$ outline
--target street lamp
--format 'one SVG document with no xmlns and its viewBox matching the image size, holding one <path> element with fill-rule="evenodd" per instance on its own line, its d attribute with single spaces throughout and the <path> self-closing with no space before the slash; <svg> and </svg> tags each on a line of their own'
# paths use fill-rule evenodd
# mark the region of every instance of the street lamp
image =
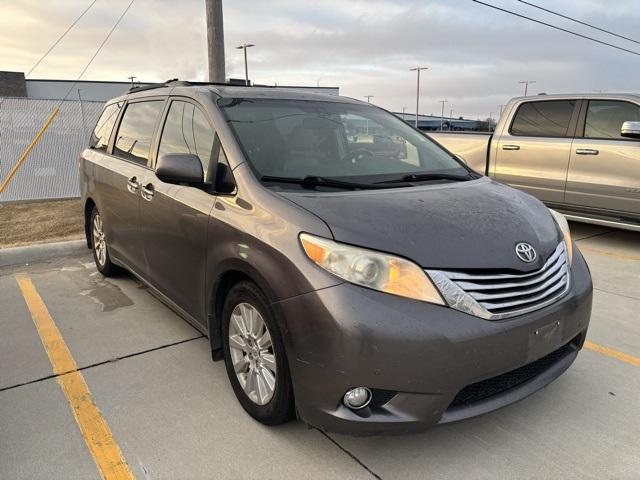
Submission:
<svg viewBox="0 0 640 480">
<path fill-rule="evenodd" d="M 450 113 L 449 128 L 450 132 L 452 130 L 453 120 L 453 109 L 451 104 L 450 106 Z"/>
<path fill-rule="evenodd" d="M 134 88 L 134 80 L 138 77 L 134 76 L 130 76 L 126 78 L 130 79 L 131 83 L 131 88 Z"/>
<path fill-rule="evenodd" d="M 416 71 L 417 73 L 416 96 L 416 104 L 415 123 L 415 127 L 418 128 L 419 108 L 420 86 L 420 71 L 423 70 L 428 70 L 428 67 L 424 67 L 418 66 L 419 67 L 411 68 L 410 71 Z"/>
<path fill-rule="evenodd" d="M 370 103 L 370 98 L 372 98 L 375 96 L 371 95 L 366 95 L 362 97 L 366 98 L 368 103 Z"/>
<path fill-rule="evenodd" d="M 537 82 L 534 80 L 523 80 L 525 81 L 521 81 L 517 82 L 520 84 L 524 84 L 525 86 L 524 96 L 527 96 L 529 83 L 530 84 L 533 84 Z"/>
<path fill-rule="evenodd" d="M 438 102 L 442 104 L 440 126 L 440 131 L 444 130 L 443 129 L 443 123 L 444 111 L 444 107 L 445 103 L 448 103 L 447 100 L 442 100 Z"/>
<path fill-rule="evenodd" d="M 244 44 L 236 47 L 236 49 L 240 49 L 244 51 L 244 55 L 245 75 L 245 86 L 249 86 L 248 66 L 247 57 L 247 49 L 256 45 L 252 44 L 248 44 L 246 43 Z"/>
</svg>

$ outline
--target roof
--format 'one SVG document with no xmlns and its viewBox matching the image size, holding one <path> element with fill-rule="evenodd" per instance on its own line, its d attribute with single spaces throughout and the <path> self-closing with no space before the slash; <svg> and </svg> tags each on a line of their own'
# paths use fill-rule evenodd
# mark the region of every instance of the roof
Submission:
<svg viewBox="0 0 640 480">
<path fill-rule="evenodd" d="M 222 98 L 253 98 L 276 99 L 305 100 L 363 104 L 364 102 L 346 97 L 321 93 L 298 91 L 299 87 L 249 86 L 239 85 L 181 81 L 174 79 L 167 82 L 129 89 L 128 93 L 112 100 L 117 100 L 129 98 L 137 98 L 149 96 L 174 94 L 192 95 L 196 92 L 212 92 Z"/>
<path fill-rule="evenodd" d="M 551 94 L 543 94 L 523 96 L 513 98 L 512 101 L 529 100 L 537 99 L 538 100 L 545 100 L 573 98 L 605 99 L 631 97 L 637 100 L 640 99 L 640 93 L 622 93 L 606 92 L 604 93 L 573 93 Z"/>
</svg>

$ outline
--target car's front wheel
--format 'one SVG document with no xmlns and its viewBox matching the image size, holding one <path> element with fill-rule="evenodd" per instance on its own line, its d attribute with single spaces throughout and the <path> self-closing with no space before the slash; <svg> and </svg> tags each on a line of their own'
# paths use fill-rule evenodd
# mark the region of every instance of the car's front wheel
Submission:
<svg viewBox="0 0 640 480">
<path fill-rule="evenodd" d="M 264 424 L 273 425 L 283 423 L 292 418 L 294 411 L 294 400 L 288 365 L 280 332 L 265 296 L 254 283 L 243 281 L 235 285 L 229 292 L 225 300 L 222 317 L 222 323 L 225 363 L 227 372 L 235 394 L 244 409 L 254 418 Z"/>
<path fill-rule="evenodd" d="M 91 214 L 90 225 L 90 231 L 92 250 L 95 263 L 98 270 L 105 276 L 111 276 L 117 273 L 119 269 L 116 265 L 112 263 L 109 254 L 106 239 L 103 220 L 97 208 L 94 207 Z"/>
</svg>

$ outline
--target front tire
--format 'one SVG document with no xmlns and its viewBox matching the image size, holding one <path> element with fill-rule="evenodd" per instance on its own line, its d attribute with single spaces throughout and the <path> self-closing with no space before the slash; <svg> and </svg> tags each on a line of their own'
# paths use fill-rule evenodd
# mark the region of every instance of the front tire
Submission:
<svg viewBox="0 0 640 480">
<path fill-rule="evenodd" d="M 112 276 L 119 272 L 119 267 L 112 263 L 109 255 L 104 228 L 104 224 L 101 216 L 97 208 L 95 206 L 91 212 L 90 223 L 90 232 L 92 249 L 93 255 L 97 270 L 103 275 L 107 277 Z"/>
<path fill-rule="evenodd" d="M 265 296 L 253 282 L 244 281 L 237 284 L 229 291 L 223 307 L 222 322 L 223 346 L 226 370 L 236 397 L 247 413 L 260 422 L 267 425 L 277 425 L 290 420 L 294 415 L 294 400 L 290 375 L 280 331 Z"/>
</svg>

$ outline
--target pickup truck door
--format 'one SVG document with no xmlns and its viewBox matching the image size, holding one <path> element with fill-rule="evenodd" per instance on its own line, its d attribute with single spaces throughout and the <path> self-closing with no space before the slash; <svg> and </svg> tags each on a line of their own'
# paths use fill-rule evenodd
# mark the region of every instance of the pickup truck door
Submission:
<svg viewBox="0 0 640 480">
<path fill-rule="evenodd" d="M 543 201 L 557 203 L 564 203 L 565 186 L 575 127 L 577 121 L 579 100 L 573 99 L 565 100 L 545 100 L 525 101 L 518 106 L 511 124 L 506 125 L 501 135 L 493 140 L 497 142 L 494 175 L 495 179 L 529 193 Z"/>
<path fill-rule="evenodd" d="M 565 201 L 565 204 L 607 211 L 627 213 L 640 217 L 640 143 L 638 139 L 625 138 L 620 135 L 622 123 L 626 121 L 640 121 L 640 106 L 627 100 L 586 100 L 579 120 L 577 137 L 574 141 L 571 154 Z"/>
</svg>

